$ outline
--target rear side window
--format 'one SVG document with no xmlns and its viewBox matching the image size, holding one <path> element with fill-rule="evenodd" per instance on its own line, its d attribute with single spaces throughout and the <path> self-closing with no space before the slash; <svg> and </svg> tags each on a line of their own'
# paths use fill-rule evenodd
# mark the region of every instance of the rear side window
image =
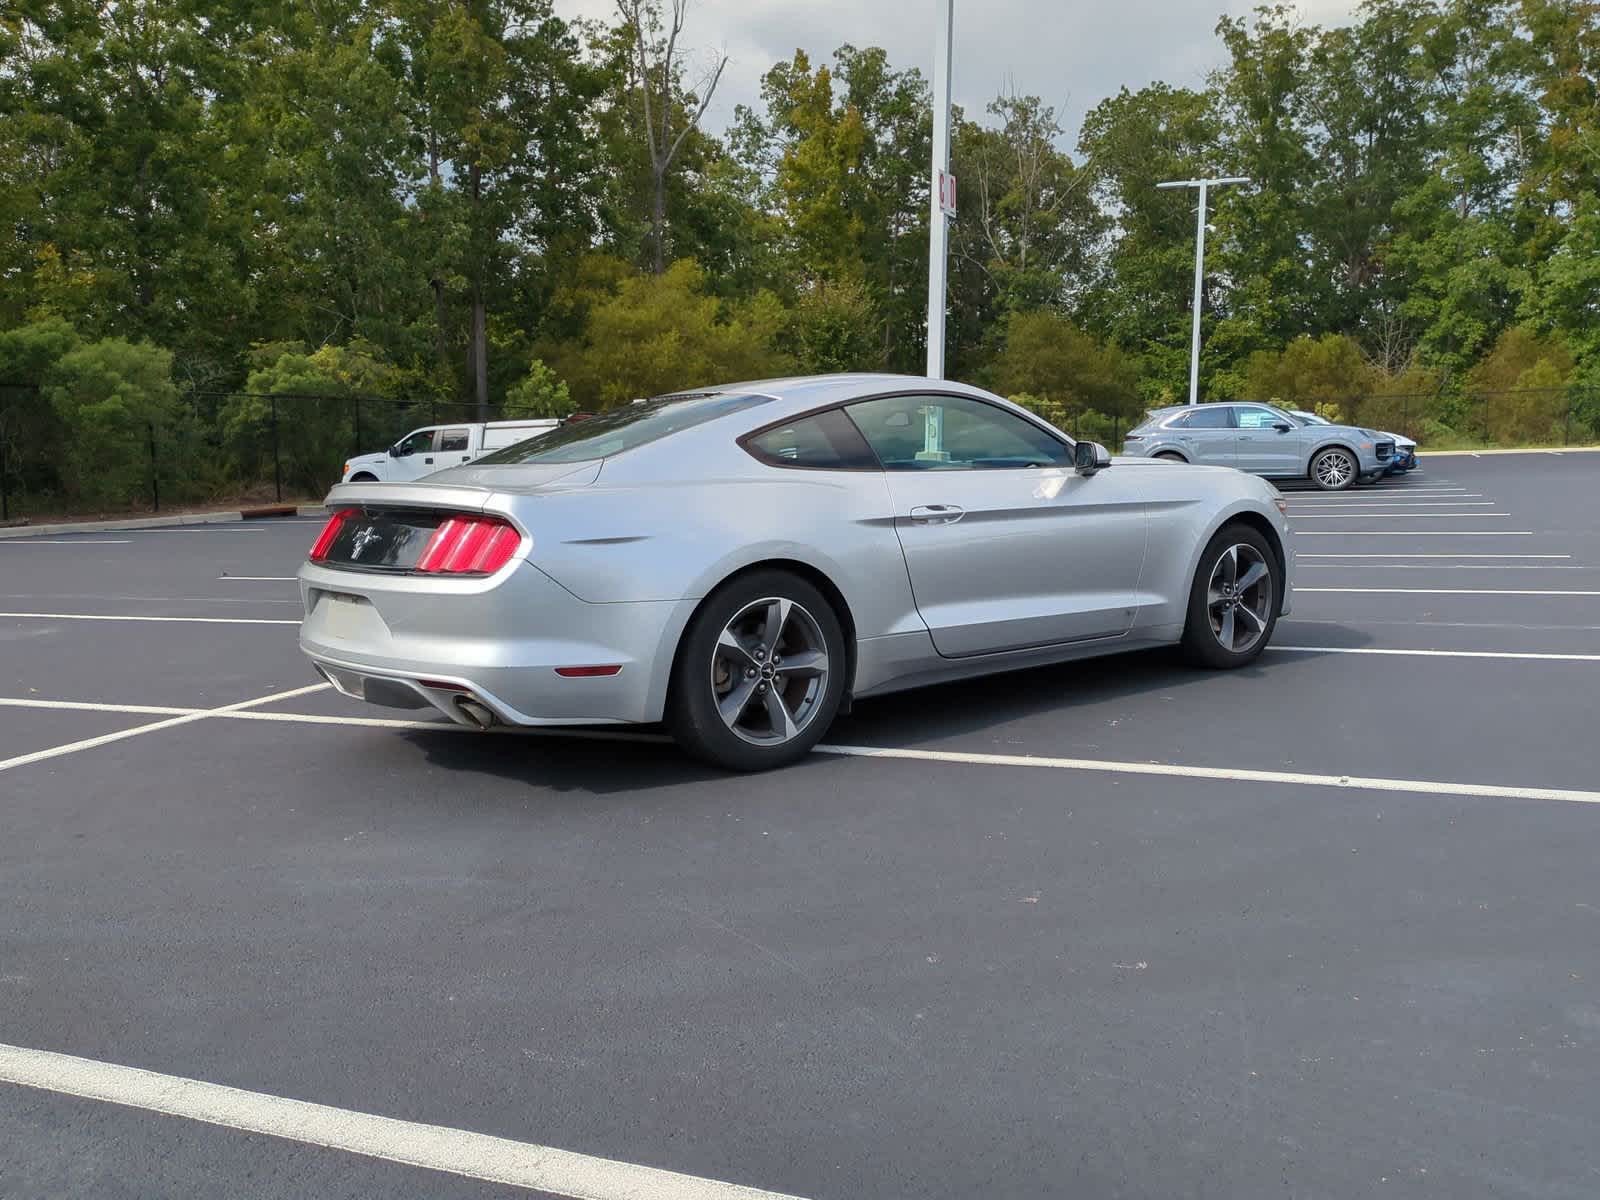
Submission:
<svg viewBox="0 0 1600 1200">
<path fill-rule="evenodd" d="M 573 463 L 610 457 L 691 427 L 770 402 L 767 396 L 743 394 L 704 393 L 693 395 L 675 395 L 634 403 L 578 421 L 570 420 L 559 428 L 520 442 L 476 460 L 479 465 L 505 465 L 544 463 Z"/>
<path fill-rule="evenodd" d="M 744 441 L 745 448 L 761 461 L 777 466 L 842 470 L 879 469 L 876 458 L 852 421 L 840 410 L 834 409 L 780 425 L 752 436 Z"/>
<path fill-rule="evenodd" d="M 439 437 L 439 452 L 464 451 L 468 449 L 469 441 L 469 430 L 462 428 L 449 428 L 441 431 Z"/>
<path fill-rule="evenodd" d="M 1185 427 L 1191 429 L 1224 429 L 1233 427 L 1232 411 L 1227 405 L 1201 405 L 1194 408 L 1187 414 L 1189 419 Z"/>
</svg>

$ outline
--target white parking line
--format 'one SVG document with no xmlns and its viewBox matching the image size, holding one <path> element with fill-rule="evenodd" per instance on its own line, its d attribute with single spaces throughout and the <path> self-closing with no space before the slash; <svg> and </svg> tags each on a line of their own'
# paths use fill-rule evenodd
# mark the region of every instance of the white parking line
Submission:
<svg viewBox="0 0 1600 1200">
<path fill-rule="evenodd" d="M 1376 559 L 1403 558 L 1408 559 L 1534 559 L 1548 560 L 1573 558 L 1570 554 L 1464 553 L 1345 553 L 1323 552 L 1318 553 L 1298 552 L 1295 558 Z"/>
<path fill-rule="evenodd" d="M 1528 652 L 1473 651 L 1366 647 L 1332 647 L 1269 645 L 1265 652 L 1324 654 L 1345 654 L 1413 657 L 1576 662 L 1600 662 L 1600 654 Z M 1314 624 L 1322 622 L 1302 622 L 1297 623 Z M 1498 629 L 1506 626 L 1490 626 Z"/>
<path fill-rule="evenodd" d="M 137 736 L 218 716 L 224 716 L 246 710 L 259 705 L 281 701 L 328 689 L 332 685 L 319 683 L 218 708 L 195 710 L 164 720 L 0 760 L 0 771 L 28 765 Z"/>
<path fill-rule="evenodd" d="M 1353 502 L 1335 501 L 1291 501 L 1291 508 L 1302 505 L 1324 509 L 1397 508 L 1458 506 L 1491 506 L 1498 501 L 1481 499 L 1481 494 L 1470 494 L 1460 497 L 1443 497 L 1437 500 L 1357 501 Z"/>
<path fill-rule="evenodd" d="M 183 616 L 153 616 L 114 614 L 76 614 L 25 612 L 0 612 L 0 618 L 55 620 L 112 621 L 191 623 L 239 625 L 299 625 L 301 620 L 295 619 L 230 618 Z"/>
<path fill-rule="evenodd" d="M 1394 519 L 1457 519 L 1461 518 L 1478 519 L 1507 518 L 1513 515 L 1507 512 L 1442 512 L 1366 513 L 1325 512 L 1310 513 L 1306 512 L 1296 513 L 1291 512 L 1291 520 L 1328 519 L 1347 519 L 1352 521 Z"/>
<path fill-rule="evenodd" d="M 822 744 L 816 747 L 816 752 L 854 757 L 900 759 L 985 766 L 1029 767 L 1062 770 L 1283 784 L 1362 790 L 1529 800 L 1533 799 L 1600 804 L 1600 791 L 1471 784 L 1409 779 L 1324 775 L 1294 772 L 1191 766 L 1164 763 L 1086 759 Z"/>
<path fill-rule="evenodd" d="M 460 1129 L 396 1119 L 49 1051 L 0 1043 L 0 1082 L 129 1107 L 450 1174 L 582 1200 L 798 1200 L 777 1193 Z"/>
<path fill-rule="evenodd" d="M 1600 596 L 1600 590 L 1541 590 L 1519 589 L 1434 589 L 1386 587 L 1295 587 L 1295 593 L 1403 594 L 1436 595 L 1558 596 L 1589 597 Z"/>
<path fill-rule="evenodd" d="M 223 574 L 218 577 L 219 580 L 235 581 L 272 582 L 297 582 L 297 576 L 277 577 L 251 576 L 243 576 Z"/>
<path fill-rule="evenodd" d="M 1477 530 L 1456 530 L 1452 531 L 1432 530 L 1346 530 L 1338 531 L 1316 530 L 1296 530 L 1297 536 L 1346 536 L 1351 537 L 1412 536 L 1464 537 L 1475 536 L 1487 537 L 1498 536 L 1533 536 L 1535 531 Z"/>
<path fill-rule="evenodd" d="M 130 544 L 131 539 L 104 539 L 70 538 L 55 539 L 22 537 L 0 539 L 0 546 L 68 545 L 72 546 L 95 545 Z"/>
<path fill-rule="evenodd" d="M 1571 564 L 1497 563 L 1491 564 L 1435 563 L 1323 563 L 1300 563 L 1300 568 L 1304 570 L 1397 570 L 1447 571 L 1453 570 L 1503 571 L 1518 570 L 1553 570 L 1584 571 L 1597 569 Z"/>
<path fill-rule="evenodd" d="M 147 534 L 240 533 L 259 533 L 265 531 L 259 526 L 242 526 L 237 523 L 224 523 L 220 525 L 188 527 L 166 527 L 132 530 L 126 531 L 132 533 Z"/>
</svg>

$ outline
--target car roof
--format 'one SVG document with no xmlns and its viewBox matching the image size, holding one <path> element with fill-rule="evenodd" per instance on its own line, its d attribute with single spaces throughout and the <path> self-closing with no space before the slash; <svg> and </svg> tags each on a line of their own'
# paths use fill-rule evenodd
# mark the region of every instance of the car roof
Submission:
<svg viewBox="0 0 1600 1200">
<path fill-rule="evenodd" d="M 995 399 L 991 393 L 957 381 L 902 374 L 861 372 L 808 376 L 795 376 L 738 382 L 685 390 L 681 395 L 734 394 L 752 394 L 770 397 L 776 403 L 761 410 L 770 419 L 830 404 L 884 393 L 924 391 L 950 393 Z"/>
</svg>

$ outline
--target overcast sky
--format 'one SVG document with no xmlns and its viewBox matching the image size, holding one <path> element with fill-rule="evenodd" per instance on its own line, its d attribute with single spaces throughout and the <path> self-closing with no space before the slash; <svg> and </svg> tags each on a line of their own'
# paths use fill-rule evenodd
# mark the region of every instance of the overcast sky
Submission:
<svg viewBox="0 0 1600 1200">
<path fill-rule="evenodd" d="M 1176 86 L 1199 86 L 1224 55 L 1214 29 L 1219 16 L 1248 14 L 1261 0 L 955 0 L 954 100 L 972 116 L 982 115 L 984 105 L 1003 89 L 1038 95 L 1059 110 L 1066 148 L 1075 148 L 1083 113 L 1124 85 L 1134 90 L 1158 79 Z M 816 62 L 842 43 L 884 46 L 895 69 L 917 66 L 931 79 L 934 0 L 692 0 L 684 37 L 703 61 L 724 50 L 731 59 L 706 124 L 718 134 L 728 125 L 735 104 L 757 102 L 760 78 L 773 63 L 803 48 Z M 1327 25 L 1348 23 L 1357 0 L 1300 0 L 1297 6 L 1307 23 Z M 560 15 L 614 18 L 615 0 L 555 0 Z"/>
</svg>

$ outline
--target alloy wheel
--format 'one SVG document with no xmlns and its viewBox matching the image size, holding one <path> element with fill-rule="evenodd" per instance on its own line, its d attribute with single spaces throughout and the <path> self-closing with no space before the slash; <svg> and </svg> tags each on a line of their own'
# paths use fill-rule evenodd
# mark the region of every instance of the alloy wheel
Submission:
<svg viewBox="0 0 1600 1200">
<path fill-rule="evenodd" d="M 829 663 L 825 639 L 816 618 L 803 606 L 784 597 L 767 597 L 748 603 L 725 625 L 712 656 L 711 681 L 717 710 L 728 729 L 745 742 L 771 748 L 795 739 L 816 717 L 827 691 Z"/>
<path fill-rule="evenodd" d="M 1336 451 L 1325 453 L 1319 457 L 1315 465 L 1316 481 L 1327 490 L 1339 490 L 1349 484 L 1356 466 L 1347 454 Z"/>
<path fill-rule="evenodd" d="M 1208 585 L 1207 608 L 1213 634 L 1224 649 L 1232 653 L 1247 653 L 1265 635 L 1274 599 L 1274 588 L 1269 564 L 1254 545 L 1238 543 L 1228 547 L 1216 560 Z"/>
</svg>

